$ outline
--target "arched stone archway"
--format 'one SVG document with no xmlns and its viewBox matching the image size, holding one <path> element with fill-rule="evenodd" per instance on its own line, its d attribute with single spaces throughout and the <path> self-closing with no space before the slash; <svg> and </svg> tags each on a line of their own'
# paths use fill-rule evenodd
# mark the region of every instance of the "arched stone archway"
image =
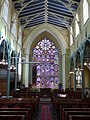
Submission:
<svg viewBox="0 0 90 120">
<path fill-rule="evenodd" d="M 46 31 L 52 35 L 54 38 L 55 36 L 55 38 L 58 42 L 60 46 L 62 53 L 63 54 L 67 53 L 66 52 L 66 49 L 68 49 L 68 45 L 64 37 L 60 31 L 51 25 L 47 24 L 44 24 L 40 26 L 33 30 L 28 36 L 23 46 L 23 48 L 27 49 L 26 50 L 27 55 L 29 52 L 29 50 L 32 44 L 33 40 L 35 40 L 35 38 L 43 32 Z"/>
<path fill-rule="evenodd" d="M 68 49 L 68 45 L 64 37 L 60 32 L 60 31 L 51 25 L 47 24 L 44 24 L 40 26 L 33 30 L 28 36 L 23 46 L 24 50 L 25 48 L 26 59 L 29 60 L 29 55 L 30 49 L 33 43 L 37 37 L 38 36 L 42 33 L 45 32 L 45 31 L 53 36 L 55 41 L 57 42 L 59 47 L 61 51 L 62 61 L 62 75 L 63 89 L 65 89 L 65 61 L 66 49 Z M 24 72 L 24 77 L 23 77 L 25 81 L 24 80 L 25 83 L 26 88 L 28 85 L 29 73 L 27 71 L 29 70 L 29 66 L 30 65 L 26 64 L 24 70 L 25 71 L 27 72 Z"/>
</svg>

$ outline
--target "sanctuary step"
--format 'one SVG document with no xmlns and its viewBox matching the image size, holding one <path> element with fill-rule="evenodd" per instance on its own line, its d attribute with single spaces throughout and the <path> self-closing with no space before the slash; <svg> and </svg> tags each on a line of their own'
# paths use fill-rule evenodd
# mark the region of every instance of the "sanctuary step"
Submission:
<svg viewBox="0 0 90 120">
<path fill-rule="evenodd" d="M 50 103 L 51 102 L 51 98 L 49 97 L 40 97 L 40 103 Z"/>
</svg>

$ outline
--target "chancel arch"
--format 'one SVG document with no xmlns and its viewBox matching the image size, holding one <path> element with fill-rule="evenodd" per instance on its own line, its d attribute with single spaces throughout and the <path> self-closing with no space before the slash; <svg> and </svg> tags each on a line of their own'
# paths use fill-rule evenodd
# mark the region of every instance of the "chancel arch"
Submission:
<svg viewBox="0 0 90 120">
<path fill-rule="evenodd" d="M 59 56 L 61 56 L 61 66 L 62 68 L 61 73 L 58 73 L 62 75 L 61 79 L 63 83 L 63 89 L 65 89 L 65 62 L 66 50 L 68 47 L 68 45 L 64 37 L 60 32 L 60 31 L 56 29 L 51 26 L 46 25 L 42 25 L 44 26 L 41 26 L 32 31 L 27 38 L 23 46 L 24 50 L 25 48 L 26 59 L 29 60 L 29 55 L 31 55 L 32 48 L 34 47 L 35 43 L 39 42 L 38 41 L 38 39 L 36 39 L 41 37 L 39 36 L 43 37 L 42 36 L 44 37 L 44 34 L 42 33 L 46 33 L 50 38 L 51 35 L 53 39 L 52 40 L 53 43 L 55 41 L 56 46 L 59 48 Z M 31 76 L 32 73 L 29 74 L 29 72 L 24 73 L 25 77 L 24 78 L 25 80 L 29 80 L 27 79 L 31 80 L 31 84 L 32 82 L 32 76 L 31 78 L 32 74 Z M 26 72 L 27 71 L 31 71 L 29 65 L 25 65 Z M 29 83 L 29 81 L 27 82 L 28 81 L 24 81 L 26 85 L 27 87 Z M 53 30 L 54 28 L 54 32 Z M 31 58 L 30 59 L 31 61 Z"/>
</svg>

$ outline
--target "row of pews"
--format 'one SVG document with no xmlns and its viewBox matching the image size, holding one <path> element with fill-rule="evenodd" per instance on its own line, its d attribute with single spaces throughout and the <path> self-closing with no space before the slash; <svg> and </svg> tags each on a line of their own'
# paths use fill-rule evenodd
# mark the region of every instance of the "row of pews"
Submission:
<svg viewBox="0 0 90 120">
<path fill-rule="evenodd" d="M 55 109 L 55 112 L 57 116 L 60 120 L 90 120 L 90 99 L 86 99 L 86 98 L 83 99 L 79 97 L 71 97 L 71 95 L 67 97 L 68 96 L 64 97 L 60 97 L 60 94 L 55 95 L 55 93 L 53 93 L 52 98 L 52 102 Z M 62 93 L 65 94 L 65 92 Z"/>
<path fill-rule="evenodd" d="M 2 119 L 7 120 L 33 120 L 34 117 L 37 111 L 39 103 L 38 97 L 29 97 L 31 98 L 27 97 L 29 98 L 0 98 L 0 120 L 4 120 Z"/>
</svg>

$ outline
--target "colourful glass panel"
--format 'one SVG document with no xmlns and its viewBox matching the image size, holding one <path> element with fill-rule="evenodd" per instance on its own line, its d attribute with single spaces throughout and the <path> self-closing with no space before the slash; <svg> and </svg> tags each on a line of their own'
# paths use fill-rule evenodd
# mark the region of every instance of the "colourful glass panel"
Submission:
<svg viewBox="0 0 90 120">
<path fill-rule="evenodd" d="M 59 83 L 59 60 L 58 51 L 56 47 L 53 42 L 52 42 L 46 38 L 43 39 L 37 43 L 37 44 L 33 50 L 33 55 L 32 60 L 34 61 L 41 62 L 39 63 L 38 63 L 37 67 L 37 71 L 36 84 L 37 88 L 57 88 Z"/>
</svg>

